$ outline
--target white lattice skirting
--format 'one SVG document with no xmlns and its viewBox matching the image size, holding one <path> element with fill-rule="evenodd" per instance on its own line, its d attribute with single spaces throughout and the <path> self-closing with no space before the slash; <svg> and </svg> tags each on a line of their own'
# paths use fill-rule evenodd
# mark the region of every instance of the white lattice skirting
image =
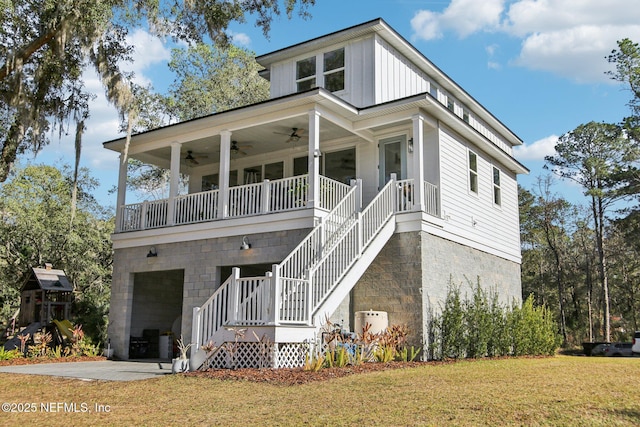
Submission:
<svg viewBox="0 0 640 427">
<path fill-rule="evenodd" d="M 262 343 L 244 342 L 228 343 L 220 348 L 209 360 L 209 368 L 224 369 L 255 368 L 291 368 L 300 367 L 304 365 L 306 357 L 309 351 L 309 345 L 304 343 L 281 343 L 266 345 Z"/>
</svg>

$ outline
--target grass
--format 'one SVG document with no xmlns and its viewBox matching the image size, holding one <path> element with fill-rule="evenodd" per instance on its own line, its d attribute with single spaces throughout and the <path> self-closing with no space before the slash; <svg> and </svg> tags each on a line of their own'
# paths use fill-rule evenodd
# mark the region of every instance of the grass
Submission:
<svg viewBox="0 0 640 427">
<path fill-rule="evenodd" d="M 247 382 L 225 381 L 175 375 L 135 382 L 94 382 L 35 376 L 0 374 L 4 402 L 21 403 L 66 402 L 87 404 L 92 413 L 0 413 L 3 425 L 44 422 L 48 425 L 299 425 L 385 425 L 398 426 L 421 425 L 503 425 L 624 426 L 640 424 L 640 360 L 636 358 L 597 358 L 558 356 L 554 358 L 483 360 L 371 373 L 289 387 Z M 109 406 L 110 413 L 96 413 L 94 404 Z"/>
</svg>

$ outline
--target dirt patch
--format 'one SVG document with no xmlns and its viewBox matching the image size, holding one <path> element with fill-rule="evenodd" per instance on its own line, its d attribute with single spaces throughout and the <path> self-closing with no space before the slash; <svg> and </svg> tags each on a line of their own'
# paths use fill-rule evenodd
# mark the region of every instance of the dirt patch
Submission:
<svg viewBox="0 0 640 427">
<path fill-rule="evenodd" d="M 257 369 L 239 369 L 235 370 L 227 369 L 211 369 L 204 371 L 190 372 L 182 375 L 216 379 L 227 381 L 236 381 L 259 382 L 286 386 L 303 384 L 320 381 L 325 381 L 346 376 L 371 372 L 383 371 L 395 369 L 404 369 L 429 365 L 440 365 L 453 362 L 429 361 L 431 362 L 399 362 L 377 363 L 366 363 L 358 365 L 341 368 L 324 368 L 316 372 L 310 371 L 306 371 L 301 368 Z"/>
</svg>

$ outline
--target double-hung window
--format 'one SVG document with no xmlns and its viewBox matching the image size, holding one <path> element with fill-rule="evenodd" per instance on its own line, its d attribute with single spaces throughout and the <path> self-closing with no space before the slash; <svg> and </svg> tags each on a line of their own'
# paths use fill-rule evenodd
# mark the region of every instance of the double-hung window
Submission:
<svg viewBox="0 0 640 427">
<path fill-rule="evenodd" d="M 323 57 L 324 81 L 324 88 L 332 92 L 344 90 L 345 86 L 344 82 L 345 78 L 344 71 L 345 73 L 344 47 L 330 52 L 324 53 Z"/>
<path fill-rule="evenodd" d="M 477 154 L 471 151 L 468 151 L 468 156 L 469 178 L 469 190 L 473 193 L 477 195 L 478 193 L 478 167 Z"/>
<path fill-rule="evenodd" d="M 296 77 L 297 91 L 300 92 L 316 87 L 316 56 L 297 61 L 296 66 Z"/>
<path fill-rule="evenodd" d="M 500 176 L 500 171 L 497 167 L 493 167 L 493 195 L 494 203 L 497 205 L 501 205 L 501 197 Z"/>
<path fill-rule="evenodd" d="M 337 92 L 345 89 L 345 49 L 341 48 L 335 50 L 300 60 L 296 62 L 296 87 L 298 92 L 305 91 L 320 86 L 332 92 Z"/>
</svg>

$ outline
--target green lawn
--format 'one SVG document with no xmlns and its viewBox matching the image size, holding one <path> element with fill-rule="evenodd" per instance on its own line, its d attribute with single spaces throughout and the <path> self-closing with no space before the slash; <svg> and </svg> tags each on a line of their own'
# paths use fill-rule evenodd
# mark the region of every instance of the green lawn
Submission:
<svg viewBox="0 0 640 427">
<path fill-rule="evenodd" d="M 233 425 L 243 426 L 264 425 L 383 425 L 402 426 L 425 425 L 524 425 L 585 426 L 594 425 L 619 426 L 640 425 L 640 358 L 597 358 L 559 356 L 551 358 L 466 361 L 455 363 L 370 373 L 296 386 L 278 386 L 261 383 L 226 381 L 176 375 L 136 382 L 92 382 L 44 377 L 0 374 L 3 402 L 37 404 L 37 413 L 1 413 L 2 425 L 37 423 L 41 425 Z M 49 402 L 74 402 L 80 411 L 85 403 L 90 413 L 73 412 L 43 413 L 40 404 Z M 102 405 L 111 412 L 96 413 L 94 405 Z"/>
</svg>

